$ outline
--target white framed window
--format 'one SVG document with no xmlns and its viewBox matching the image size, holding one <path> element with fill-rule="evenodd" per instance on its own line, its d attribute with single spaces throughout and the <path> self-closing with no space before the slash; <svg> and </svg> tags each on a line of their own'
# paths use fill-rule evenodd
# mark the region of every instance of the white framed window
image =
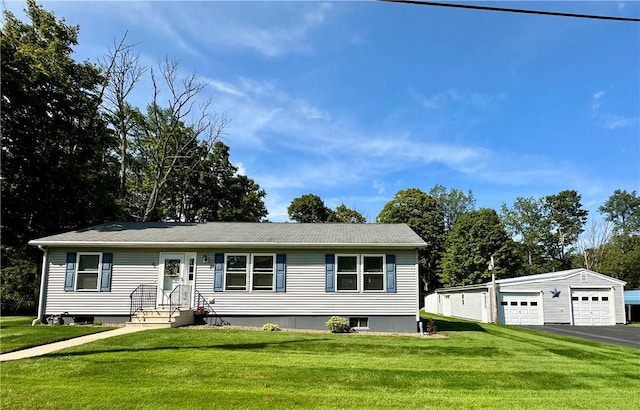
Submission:
<svg viewBox="0 0 640 410">
<path fill-rule="evenodd" d="M 100 274 L 99 269 L 101 265 L 102 253 L 78 253 L 78 259 L 76 271 L 76 277 L 75 290 L 86 290 L 99 291 Z"/>
<path fill-rule="evenodd" d="M 336 255 L 336 291 L 358 291 L 358 255 Z"/>
<path fill-rule="evenodd" d="M 363 283 L 363 291 L 385 291 L 385 259 L 384 255 L 363 255 L 362 259 Z"/>
<path fill-rule="evenodd" d="M 251 266 L 252 268 L 252 290 L 265 290 L 272 291 L 274 290 L 275 268 L 275 263 L 276 257 L 272 254 L 253 254 Z"/>
<path fill-rule="evenodd" d="M 226 254 L 225 257 L 226 261 L 225 266 L 225 290 L 247 290 L 247 283 L 249 263 L 249 256 L 246 254 Z"/>
</svg>

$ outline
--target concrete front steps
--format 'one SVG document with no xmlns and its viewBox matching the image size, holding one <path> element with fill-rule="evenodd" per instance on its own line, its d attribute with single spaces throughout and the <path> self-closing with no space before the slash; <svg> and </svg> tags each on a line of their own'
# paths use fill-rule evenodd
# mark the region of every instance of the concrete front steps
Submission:
<svg viewBox="0 0 640 410">
<path fill-rule="evenodd" d="M 192 309 L 175 311 L 170 317 L 170 309 L 160 309 L 152 309 L 140 310 L 131 316 L 131 321 L 125 324 L 129 326 L 163 328 L 170 328 L 194 324 L 194 315 Z"/>
</svg>

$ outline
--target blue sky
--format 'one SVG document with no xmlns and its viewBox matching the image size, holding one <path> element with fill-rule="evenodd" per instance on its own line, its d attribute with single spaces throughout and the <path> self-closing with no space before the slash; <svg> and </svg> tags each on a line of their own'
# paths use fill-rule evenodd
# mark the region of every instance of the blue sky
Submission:
<svg viewBox="0 0 640 410">
<path fill-rule="evenodd" d="M 361 212 L 371 222 L 399 189 L 418 188 L 427 191 L 436 184 L 473 192 L 478 206 L 499 209 L 503 202 L 510 206 L 517 197 L 542 197 L 567 189 L 577 189 L 591 215 L 617 189 L 640 190 L 640 23 L 592 20 L 371 2 L 200 2 L 43 2 L 43 6 L 68 22 L 81 25 L 77 58 L 95 61 L 128 30 L 128 41 L 135 44 L 143 63 L 154 66 L 167 56 L 179 60 L 184 74 L 194 73 L 209 84 L 205 93 L 213 95 L 215 110 L 231 119 L 224 140 L 231 148 L 231 160 L 268 193 L 265 199 L 270 221 L 287 221 L 287 208 L 293 198 L 313 192 L 334 208 L 342 203 Z M 640 2 L 507 2 L 477 1 L 472 4 L 640 18 Z M 149 80 L 139 85 L 131 102 L 143 108 L 151 99 Z M 24 2 L 5 1 L 4 6 L 20 15 Z"/>
</svg>

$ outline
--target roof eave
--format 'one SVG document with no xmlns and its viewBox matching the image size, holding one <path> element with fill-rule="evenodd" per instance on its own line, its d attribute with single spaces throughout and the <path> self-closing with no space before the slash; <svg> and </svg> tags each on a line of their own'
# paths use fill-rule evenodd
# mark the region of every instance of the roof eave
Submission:
<svg viewBox="0 0 640 410">
<path fill-rule="evenodd" d="M 370 248 L 403 249 L 414 249 L 426 246 L 424 243 L 298 243 L 276 242 L 200 242 L 196 241 L 188 242 L 140 242 L 134 241 L 130 242 L 90 241 L 57 241 L 33 240 L 28 243 L 33 246 L 54 247 L 84 247 L 135 248 L 210 248 L 214 247 L 219 248 L 231 248 L 235 249 L 244 248 L 284 248 L 307 249 L 336 248 Z"/>
</svg>

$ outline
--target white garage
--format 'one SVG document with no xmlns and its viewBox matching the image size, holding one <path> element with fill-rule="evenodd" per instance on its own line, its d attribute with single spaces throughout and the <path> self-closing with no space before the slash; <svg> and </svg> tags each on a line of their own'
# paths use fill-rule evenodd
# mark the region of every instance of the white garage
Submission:
<svg viewBox="0 0 640 410">
<path fill-rule="evenodd" d="M 624 303 L 624 288 L 625 282 L 584 268 L 564 271 L 496 280 L 495 291 L 491 282 L 481 284 L 437 289 L 435 293 L 428 295 L 425 300 L 425 310 L 442 315 L 487 322 L 495 322 L 511 325 L 531 325 L 560 324 L 588 326 L 602 326 L 626 323 Z"/>
<path fill-rule="evenodd" d="M 612 289 L 571 289 L 573 325 L 615 325 L 614 316 L 612 310 Z"/>
<path fill-rule="evenodd" d="M 499 311 L 500 323 L 512 325 L 543 325 L 542 296 L 541 292 L 505 292 L 499 294 Z"/>
</svg>

